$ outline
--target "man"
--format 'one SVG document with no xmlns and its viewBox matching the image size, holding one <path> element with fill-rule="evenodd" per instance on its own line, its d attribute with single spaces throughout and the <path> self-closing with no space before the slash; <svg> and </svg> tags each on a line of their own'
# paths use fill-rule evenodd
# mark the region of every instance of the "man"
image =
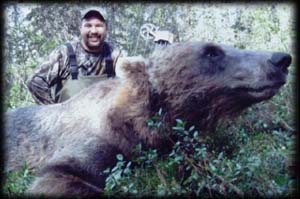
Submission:
<svg viewBox="0 0 300 199">
<path fill-rule="evenodd" d="M 121 52 L 116 52 L 112 57 L 112 51 L 110 46 L 104 41 L 107 33 L 107 25 L 106 21 L 100 12 L 96 10 L 89 10 L 81 17 L 81 26 L 80 30 L 81 34 L 81 41 L 74 41 L 60 46 L 53 51 L 46 62 L 42 63 L 38 69 L 29 81 L 28 84 L 29 91 L 31 92 L 34 99 L 38 104 L 49 104 L 62 102 L 68 99 L 84 88 L 96 82 L 115 76 L 115 64 Z"/>
</svg>

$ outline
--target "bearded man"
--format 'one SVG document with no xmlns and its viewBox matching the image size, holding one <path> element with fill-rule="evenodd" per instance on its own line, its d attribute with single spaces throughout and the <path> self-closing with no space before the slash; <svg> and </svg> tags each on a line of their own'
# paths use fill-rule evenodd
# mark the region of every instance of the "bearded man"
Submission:
<svg viewBox="0 0 300 199">
<path fill-rule="evenodd" d="M 46 61 L 43 62 L 38 68 L 28 82 L 28 88 L 37 104 L 50 104 L 62 102 L 70 98 L 84 88 L 88 87 L 92 84 L 115 76 L 115 68 L 116 62 L 121 53 L 119 50 L 113 52 L 111 47 L 105 40 L 108 30 L 107 23 L 102 14 L 97 9 L 93 9 L 83 13 L 81 20 L 81 25 L 80 30 L 81 36 L 80 41 L 72 41 L 59 46 L 51 52 Z"/>
</svg>

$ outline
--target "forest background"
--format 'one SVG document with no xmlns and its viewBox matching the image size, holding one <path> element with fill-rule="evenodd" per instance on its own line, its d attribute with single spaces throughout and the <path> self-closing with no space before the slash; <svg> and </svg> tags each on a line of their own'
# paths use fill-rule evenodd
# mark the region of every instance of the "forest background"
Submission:
<svg viewBox="0 0 300 199">
<path fill-rule="evenodd" d="M 153 41 L 143 39 L 140 35 L 140 28 L 147 23 L 153 24 L 161 30 L 167 30 L 175 34 L 175 42 L 196 41 L 210 41 L 230 45 L 244 49 L 281 51 L 290 53 L 296 61 L 296 52 L 295 45 L 296 37 L 295 12 L 294 5 L 290 3 L 267 3 L 254 4 L 230 4 L 176 3 L 171 4 L 157 3 L 109 3 L 87 4 L 50 4 L 8 3 L 4 4 L 4 40 L 3 81 L 3 110 L 8 111 L 14 108 L 35 104 L 26 85 L 27 80 L 33 72 L 55 47 L 71 40 L 79 39 L 80 18 L 82 10 L 91 7 L 96 7 L 101 10 L 108 22 L 109 30 L 107 41 L 116 48 L 120 48 L 127 52 L 128 56 L 142 55 L 147 58 L 155 48 Z M 117 157 L 119 161 L 117 165 L 109 170 L 110 176 L 107 181 L 106 194 L 162 195 L 187 194 L 198 194 L 210 196 L 228 195 L 289 196 L 295 193 L 296 187 L 295 173 L 292 171 L 295 167 L 296 119 L 296 66 L 294 60 L 289 70 L 288 82 L 272 100 L 251 107 L 233 122 L 228 122 L 220 126 L 217 132 L 207 138 L 203 138 L 202 143 L 193 147 L 199 150 L 195 160 L 205 169 L 197 170 L 187 163 L 185 158 L 176 153 L 177 148 L 164 160 L 157 158 L 155 150 L 143 151 L 142 155 L 134 161 L 140 164 L 140 168 L 130 168 L 128 162 L 123 161 L 122 155 Z M 22 194 L 34 177 L 34 172 L 25 166 L 21 172 L 9 174 L 4 186 L 4 193 L 9 195 Z M 187 177 L 176 176 L 175 168 L 182 167 L 191 173 Z M 193 129 L 184 129 L 184 121 L 178 120 L 177 128 L 183 132 L 196 133 Z"/>
</svg>

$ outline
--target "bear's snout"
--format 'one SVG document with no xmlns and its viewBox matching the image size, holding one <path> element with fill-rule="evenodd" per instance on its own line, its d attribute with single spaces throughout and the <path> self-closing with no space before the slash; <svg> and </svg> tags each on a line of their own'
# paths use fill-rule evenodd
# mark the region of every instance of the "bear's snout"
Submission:
<svg viewBox="0 0 300 199">
<path fill-rule="evenodd" d="M 284 71 L 286 71 L 289 66 L 291 63 L 292 59 L 291 55 L 287 54 L 288 53 L 277 52 L 275 53 L 273 53 L 271 57 L 270 61 L 275 67 L 279 67 L 280 68 Z"/>
</svg>

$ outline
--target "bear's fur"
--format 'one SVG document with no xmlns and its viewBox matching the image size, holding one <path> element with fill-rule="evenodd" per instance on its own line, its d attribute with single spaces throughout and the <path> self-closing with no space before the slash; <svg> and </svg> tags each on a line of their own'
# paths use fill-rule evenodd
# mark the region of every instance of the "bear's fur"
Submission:
<svg viewBox="0 0 300 199">
<path fill-rule="evenodd" d="M 26 161 L 30 168 L 38 169 L 38 176 L 28 192 L 35 194 L 58 195 L 84 195 L 102 193 L 106 177 L 101 171 L 116 164 L 116 155 L 122 153 L 127 160 L 132 156 L 131 151 L 134 146 L 141 143 L 146 147 L 154 147 L 161 151 L 170 144 L 166 137 L 170 130 L 167 125 L 163 125 L 164 129 L 150 128 L 147 124 L 147 120 L 153 116 L 161 108 L 163 112 L 162 117 L 163 123 L 172 126 L 177 118 L 181 119 L 203 131 L 213 131 L 219 119 L 234 115 L 253 104 L 271 98 L 286 81 L 287 69 L 291 62 L 291 58 L 289 54 L 258 51 L 248 51 L 236 49 L 232 47 L 210 43 L 194 42 L 174 44 L 154 53 L 148 60 L 141 57 L 123 58 L 117 64 L 117 77 L 91 86 L 69 100 L 60 104 L 19 108 L 5 114 L 5 155 L 6 171 L 20 169 Z"/>
</svg>

